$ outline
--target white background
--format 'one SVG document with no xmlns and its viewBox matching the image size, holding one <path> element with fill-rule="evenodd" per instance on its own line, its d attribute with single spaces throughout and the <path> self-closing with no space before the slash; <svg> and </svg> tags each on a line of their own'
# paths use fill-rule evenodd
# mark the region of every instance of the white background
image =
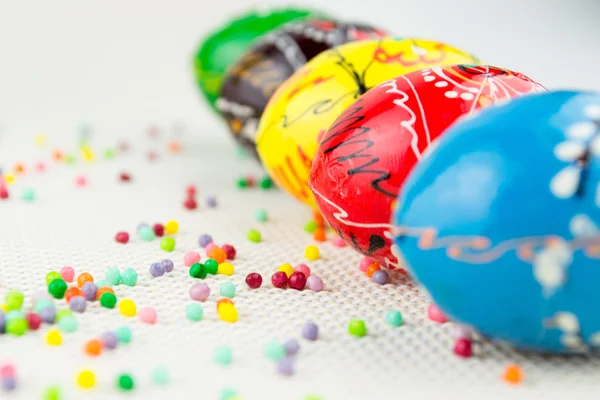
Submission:
<svg viewBox="0 0 600 400">
<path fill-rule="evenodd" d="M 28 134 L 41 129 L 53 135 L 72 132 L 82 123 L 88 123 L 107 134 L 115 132 L 122 134 L 151 120 L 163 124 L 179 121 L 198 127 L 206 134 L 221 135 L 223 128 L 208 112 L 196 90 L 191 69 L 191 59 L 199 39 L 220 21 L 254 3 L 246 0 L 86 0 L 0 0 L 0 122 L 17 134 Z M 318 6 L 347 19 L 371 23 L 398 35 L 413 36 L 442 40 L 473 53 L 489 63 L 525 73 L 549 88 L 574 88 L 600 90 L 600 0 L 512 0 L 494 1 L 472 0 L 332 0 L 324 7 L 312 0 L 302 4 Z M 287 4 L 287 1 L 274 1 L 269 4 Z"/>
</svg>

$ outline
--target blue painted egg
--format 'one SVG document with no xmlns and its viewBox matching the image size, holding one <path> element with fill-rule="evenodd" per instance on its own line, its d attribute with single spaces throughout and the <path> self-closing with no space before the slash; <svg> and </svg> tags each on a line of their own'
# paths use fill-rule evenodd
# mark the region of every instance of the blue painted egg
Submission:
<svg viewBox="0 0 600 400">
<path fill-rule="evenodd" d="M 553 352 L 578 352 L 600 347 L 600 239 L 600 94 L 571 92 L 554 92 L 520 98 L 503 105 L 492 107 L 459 122 L 450 129 L 412 171 L 399 197 L 394 218 L 396 250 L 416 278 L 428 291 L 436 304 L 453 319 L 472 326 L 488 337 L 509 342 L 520 348 Z"/>
</svg>

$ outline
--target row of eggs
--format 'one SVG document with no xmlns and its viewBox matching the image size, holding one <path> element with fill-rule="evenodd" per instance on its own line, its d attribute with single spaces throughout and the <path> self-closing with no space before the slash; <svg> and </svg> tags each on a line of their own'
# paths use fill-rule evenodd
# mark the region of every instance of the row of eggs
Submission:
<svg viewBox="0 0 600 400">
<path fill-rule="evenodd" d="M 565 352 L 580 351 L 600 346 L 600 320 L 589 305 L 596 298 L 593 265 L 600 267 L 600 116 L 600 96 L 591 93 L 549 92 L 525 75 L 500 68 L 482 65 L 474 56 L 438 41 L 387 37 L 384 31 L 364 25 L 338 22 L 313 11 L 285 9 L 263 14 L 248 14 L 208 38 L 199 50 L 196 64 L 200 86 L 223 117 L 237 140 L 255 154 L 277 184 L 302 202 L 319 209 L 332 228 L 355 249 L 390 268 L 409 268 L 413 276 L 428 290 L 435 302 L 455 320 L 474 326 L 485 335 L 529 349 Z M 220 71 L 209 67 L 230 60 Z"/>
</svg>

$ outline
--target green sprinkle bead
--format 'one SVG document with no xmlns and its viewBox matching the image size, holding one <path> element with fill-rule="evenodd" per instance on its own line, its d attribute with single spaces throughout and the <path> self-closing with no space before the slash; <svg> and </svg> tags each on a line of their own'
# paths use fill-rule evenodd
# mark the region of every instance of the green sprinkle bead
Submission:
<svg viewBox="0 0 600 400">
<path fill-rule="evenodd" d="M 147 226 L 143 226 L 138 230 L 138 234 L 143 241 L 149 242 L 154 240 L 155 238 L 155 233 L 153 229 Z"/>
<path fill-rule="evenodd" d="M 121 274 L 121 281 L 124 285 L 131 286 L 135 286 L 137 282 L 138 279 L 138 275 L 136 271 L 132 268 L 126 268 Z"/>
<path fill-rule="evenodd" d="M 73 315 L 72 310 L 68 309 L 62 309 L 64 310 L 59 310 L 56 314 L 56 321 L 59 322 L 64 318 L 67 317 L 72 317 Z"/>
<path fill-rule="evenodd" d="M 38 314 L 44 309 L 49 307 L 51 308 L 55 308 L 54 302 L 52 300 L 43 298 L 36 301 L 34 307 L 34 311 L 37 315 Z"/>
<path fill-rule="evenodd" d="M 8 334 L 11 334 L 17 336 L 22 336 L 28 329 L 28 324 L 26 320 L 25 319 L 15 318 L 17 319 L 12 319 L 7 321 L 6 324 L 5 329 Z"/>
<path fill-rule="evenodd" d="M 110 159 L 114 158 L 115 154 L 114 150 L 111 148 L 106 148 L 103 153 L 103 154 L 105 158 Z"/>
<path fill-rule="evenodd" d="M 232 282 L 227 281 L 220 284 L 220 292 L 221 296 L 232 298 L 235 296 L 236 290 L 236 285 Z"/>
<path fill-rule="evenodd" d="M 190 303 L 186 306 L 185 310 L 187 318 L 192 321 L 200 321 L 203 317 L 203 308 L 200 304 L 196 303 Z"/>
<path fill-rule="evenodd" d="M 207 273 L 212 275 L 216 275 L 218 271 L 218 263 L 215 259 L 210 258 L 205 261 L 204 266 L 205 269 Z"/>
<path fill-rule="evenodd" d="M 386 323 L 392 326 L 397 327 L 402 325 L 403 323 L 403 318 L 400 312 L 396 310 L 391 310 L 386 314 L 385 319 Z"/>
<path fill-rule="evenodd" d="M 96 284 L 97 288 L 108 287 L 112 287 L 112 285 L 108 282 L 105 280 L 98 280 L 98 281 L 94 283 Z"/>
<path fill-rule="evenodd" d="M 134 381 L 130 374 L 122 374 L 118 376 L 117 383 L 117 387 L 122 390 L 125 391 L 129 391 L 134 389 Z"/>
<path fill-rule="evenodd" d="M 238 395 L 238 391 L 234 388 L 224 388 L 221 392 L 219 400 L 232 400 L 236 399 Z"/>
<path fill-rule="evenodd" d="M 22 199 L 25 201 L 31 202 L 32 201 L 35 199 L 35 193 L 32 188 L 27 188 L 23 190 L 22 195 Z"/>
<path fill-rule="evenodd" d="M 262 189 L 268 190 L 269 189 L 273 186 L 273 182 L 271 178 L 269 177 L 265 177 L 260 180 L 259 185 Z"/>
<path fill-rule="evenodd" d="M 15 290 L 11 290 L 6 294 L 5 299 L 5 304 L 7 311 L 16 310 L 21 310 L 24 300 L 24 296 L 22 292 Z"/>
<path fill-rule="evenodd" d="M 116 335 L 119 342 L 120 343 L 124 343 L 126 344 L 131 342 L 132 337 L 132 333 L 131 329 L 127 326 L 119 326 L 115 331 L 115 335 Z"/>
<path fill-rule="evenodd" d="M 264 209 L 257 209 L 254 214 L 254 218 L 259 222 L 266 222 L 268 219 L 268 215 L 266 210 Z"/>
<path fill-rule="evenodd" d="M 115 286 L 120 284 L 121 282 L 121 274 L 118 268 L 114 267 L 111 267 L 106 270 L 105 277 L 105 281 L 111 285 L 111 286 Z"/>
<path fill-rule="evenodd" d="M 56 279 L 61 279 L 62 277 L 59 272 L 55 271 L 51 271 L 49 272 L 48 272 L 45 279 L 46 279 L 46 284 L 49 285 L 50 285 L 51 282 Z"/>
<path fill-rule="evenodd" d="M 63 316 L 58 322 L 58 328 L 62 331 L 66 333 L 72 333 L 78 330 L 78 323 L 76 319 L 72 316 Z"/>
<path fill-rule="evenodd" d="M 266 344 L 265 349 L 265 355 L 269 360 L 277 361 L 283 359 L 286 355 L 286 349 L 282 344 L 278 342 L 273 340 Z"/>
<path fill-rule="evenodd" d="M 66 282 L 62 279 L 59 278 L 52 281 L 48 286 L 48 290 L 51 295 L 55 298 L 58 299 L 62 299 L 68 287 L 67 286 Z"/>
<path fill-rule="evenodd" d="M 61 390 L 59 386 L 50 386 L 44 391 L 43 396 L 42 395 L 43 400 L 61 400 L 63 399 Z"/>
<path fill-rule="evenodd" d="M 169 371 L 166 367 L 160 366 L 154 369 L 151 374 L 151 380 L 156 384 L 160 385 L 164 385 L 168 384 L 170 380 L 170 376 Z"/>
<path fill-rule="evenodd" d="M 247 180 L 243 177 L 241 178 L 239 178 L 236 183 L 237 187 L 241 189 L 247 188 L 248 186 Z"/>
<path fill-rule="evenodd" d="M 69 154 L 67 155 L 66 155 L 64 159 L 66 163 L 71 165 L 76 163 L 76 159 L 74 155 Z"/>
<path fill-rule="evenodd" d="M 176 244 L 175 240 L 171 237 L 164 237 L 160 242 L 161 249 L 165 251 L 172 252 L 175 248 L 175 244 Z"/>
<path fill-rule="evenodd" d="M 348 332 L 352 335 L 358 337 L 364 337 L 367 333 L 367 329 L 365 324 L 363 320 L 355 319 L 350 321 L 348 328 Z"/>
<path fill-rule="evenodd" d="M 107 308 L 111 309 L 115 307 L 117 300 L 116 296 L 112 293 L 108 292 L 102 294 L 100 298 L 100 302 L 101 306 Z"/>
<path fill-rule="evenodd" d="M 311 234 L 317 229 L 318 225 L 315 221 L 310 221 L 305 224 L 304 229 L 307 233 L 311 233 Z"/>
<path fill-rule="evenodd" d="M 225 365 L 229 365 L 232 361 L 232 351 L 230 347 L 228 346 L 221 346 L 216 348 L 215 348 L 213 356 L 214 362 L 218 364 Z"/>
<path fill-rule="evenodd" d="M 10 310 L 12 311 L 8 311 L 5 315 L 5 320 L 8 321 L 16 319 L 25 319 L 25 315 L 22 311 L 18 310 Z"/>
<path fill-rule="evenodd" d="M 200 263 L 195 263 L 190 267 L 189 274 L 191 277 L 203 279 L 207 277 L 207 272 L 204 265 Z"/>
<path fill-rule="evenodd" d="M 252 242 L 257 243 L 261 242 L 261 233 L 256 230 L 252 229 L 247 232 L 247 239 Z"/>
</svg>

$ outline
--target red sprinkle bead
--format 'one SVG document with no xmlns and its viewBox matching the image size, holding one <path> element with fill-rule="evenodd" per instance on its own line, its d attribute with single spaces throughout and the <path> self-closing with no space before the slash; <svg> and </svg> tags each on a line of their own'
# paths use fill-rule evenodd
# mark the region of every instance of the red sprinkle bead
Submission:
<svg viewBox="0 0 600 400">
<path fill-rule="evenodd" d="M 289 278 L 289 283 L 290 288 L 297 290 L 303 290 L 306 284 L 306 282 L 307 278 L 306 278 L 305 274 L 299 271 L 294 271 Z"/>
<path fill-rule="evenodd" d="M 26 319 L 28 323 L 29 329 L 30 330 L 37 330 L 41 326 L 42 320 L 40 316 L 38 314 L 31 312 L 26 315 Z"/>
<path fill-rule="evenodd" d="M 193 210 L 197 208 L 197 202 L 192 198 L 188 198 L 184 203 L 184 207 L 189 210 Z"/>
<path fill-rule="evenodd" d="M 158 154 L 155 152 L 152 151 L 148 152 L 147 156 L 149 160 L 149 161 L 153 162 L 154 160 L 155 162 L 158 157 Z"/>
<path fill-rule="evenodd" d="M 129 182 L 131 181 L 131 177 L 128 173 L 124 172 L 122 172 L 121 174 L 120 172 L 119 178 L 121 182 Z"/>
<path fill-rule="evenodd" d="M 187 193 L 188 197 L 192 197 L 196 195 L 196 190 L 197 190 L 195 186 L 193 185 L 188 185 L 186 189 L 186 195 Z"/>
<path fill-rule="evenodd" d="M 129 235 L 127 232 L 121 231 L 122 232 L 118 232 L 115 237 L 116 242 L 124 244 L 128 243 L 129 239 Z"/>
<path fill-rule="evenodd" d="M 469 358 L 473 355 L 472 350 L 472 341 L 466 338 L 459 338 L 456 342 L 454 348 L 454 353 L 458 356 L 465 358 Z"/>
<path fill-rule="evenodd" d="M 288 282 L 288 278 L 284 271 L 278 271 L 272 275 L 271 279 L 273 286 L 277 287 L 278 288 L 284 288 L 287 286 Z"/>
<path fill-rule="evenodd" d="M 162 225 L 163 224 L 157 223 L 153 225 L 153 229 L 156 236 L 161 237 L 164 235 L 164 226 Z"/>
<path fill-rule="evenodd" d="M 9 198 L 9 194 L 8 190 L 4 187 L 0 187 L 0 199 L 7 199 Z"/>
<path fill-rule="evenodd" d="M 234 260 L 236 256 L 236 250 L 233 246 L 228 244 L 225 244 L 221 246 L 221 249 L 225 251 L 227 255 L 227 259 L 230 260 Z"/>
<path fill-rule="evenodd" d="M 260 287 L 262 284 L 262 276 L 258 273 L 253 272 L 253 273 L 248 274 L 245 279 L 246 284 L 252 289 L 256 289 Z"/>
<path fill-rule="evenodd" d="M 251 176 L 249 176 L 245 178 L 248 187 L 251 188 L 256 186 L 256 178 Z"/>
</svg>

